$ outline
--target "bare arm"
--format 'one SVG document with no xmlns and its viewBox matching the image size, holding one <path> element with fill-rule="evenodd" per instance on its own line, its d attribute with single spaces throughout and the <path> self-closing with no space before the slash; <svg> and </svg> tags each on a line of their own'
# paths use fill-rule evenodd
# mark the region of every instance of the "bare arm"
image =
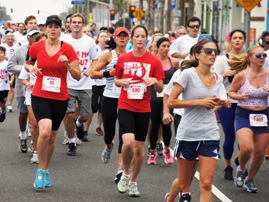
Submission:
<svg viewBox="0 0 269 202">
<path fill-rule="evenodd" d="M 164 124 L 168 124 L 174 121 L 174 117 L 170 114 L 170 109 L 168 107 L 168 97 L 169 97 L 168 95 L 164 93 L 163 102 L 163 122 Z"/>
<path fill-rule="evenodd" d="M 104 76 L 102 71 L 101 71 L 106 65 L 110 63 L 112 59 L 112 55 L 111 52 L 108 52 L 102 55 L 102 56 L 97 62 L 93 68 L 90 74 L 90 77 L 94 79 L 96 79 L 103 78 Z M 110 76 L 114 76 L 114 69 L 113 67 L 109 73 Z"/>
<path fill-rule="evenodd" d="M 248 94 L 249 93 L 245 92 L 241 94 L 236 93 L 238 92 L 238 91 L 245 81 L 245 76 L 243 71 L 239 72 L 241 73 L 236 74 L 236 75 L 233 80 L 229 90 L 228 95 L 233 99 L 238 100 L 242 100 L 246 101 L 248 98 Z"/>
</svg>

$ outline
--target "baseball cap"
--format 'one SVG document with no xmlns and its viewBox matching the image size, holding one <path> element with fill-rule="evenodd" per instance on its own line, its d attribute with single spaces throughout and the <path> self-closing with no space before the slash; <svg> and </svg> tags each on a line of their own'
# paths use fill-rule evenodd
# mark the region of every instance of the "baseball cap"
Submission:
<svg viewBox="0 0 269 202">
<path fill-rule="evenodd" d="M 37 25 L 40 26 L 40 25 L 44 25 L 47 24 L 43 21 L 38 21 Z"/>
<path fill-rule="evenodd" d="M 202 40 L 210 40 L 211 42 L 212 38 L 211 35 L 207 34 L 200 34 L 198 38 L 198 42 Z"/>
<path fill-rule="evenodd" d="M 121 32 L 127 33 L 125 34 L 129 35 L 129 31 L 124 27 L 120 27 L 116 28 L 116 29 L 114 33 L 114 36 L 118 36 Z"/>
<path fill-rule="evenodd" d="M 31 37 L 41 32 L 39 30 L 34 28 L 35 29 L 30 29 L 27 34 L 27 36 Z"/>
<path fill-rule="evenodd" d="M 46 22 L 46 26 L 51 23 L 53 22 L 54 23 L 59 24 L 57 25 L 61 26 L 61 21 L 57 15 L 55 15 L 47 17 Z"/>
</svg>

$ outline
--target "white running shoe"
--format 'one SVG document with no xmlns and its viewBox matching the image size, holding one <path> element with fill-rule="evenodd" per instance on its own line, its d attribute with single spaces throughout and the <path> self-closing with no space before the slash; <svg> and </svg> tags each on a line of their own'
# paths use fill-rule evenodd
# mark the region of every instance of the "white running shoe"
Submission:
<svg viewBox="0 0 269 202">
<path fill-rule="evenodd" d="M 38 158 L 38 154 L 36 154 L 34 153 L 30 161 L 32 164 L 37 163 L 38 164 L 39 163 Z"/>
</svg>

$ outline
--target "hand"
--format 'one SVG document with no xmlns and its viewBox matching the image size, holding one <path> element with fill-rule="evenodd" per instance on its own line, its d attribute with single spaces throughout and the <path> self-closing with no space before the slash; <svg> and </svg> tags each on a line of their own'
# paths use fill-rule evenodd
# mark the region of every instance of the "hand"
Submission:
<svg viewBox="0 0 269 202">
<path fill-rule="evenodd" d="M 146 85 L 149 86 L 156 84 L 158 82 L 156 78 L 152 77 L 147 77 L 149 78 L 145 78 L 143 79 Z"/>
<path fill-rule="evenodd" d="M 109 71 L 109 74 L 112 78 L 115 74 L 115 68 L 111 68 Z"/>
<path fill-rule="evenodd" d="M 165 125 L 166 125 L 174 121 L 174 117 L 169 113 L 168 112 L 163 114 L 163 119 L 162 120 Z"/>
<path fill-rule="evenodd" d="M 89 77 L 92 71 L 92 70 L 93 69 L 89 68 L 85 70 L 84 69 L 83 74 L 88 77 Z"/>
<path fill-rule="evenodd" d="M 245 92 L 241 94 L 241 96 L 240 100 L 247 101 L 248 99 L 248 92 Z"/>
<path fill-rule="evenodd" d="M 218 106 L 219 98 L 215 96 L 213 97 L 205 98 L 201 100 L 201 106 L 203 106 L 207 108 L 208 109 L 213 109 L 217 104 Z"/>
<path fill-rule="evenodd" d="M 120 80 L 120 85 L 125 88 L 129 86 L 130 83 L 130 79 L 120 79 L 119 82 Z"/>
<path fill-rule="evenodd" d="M 232 105 L 231 104 L 230 100 L 228 99 L 224 100 L 221 100 L 220 103 L 221 105 L 227 108 L 231 108 Z"/>
<path fill-rule="evenodd" d="M 28 65 L 28 69 L 30 74 L 35 77 L 36 76 L 40 74 L 41 76 L 42 74 L 41 70 L 43 70 L 32 65 Z"/>
<path fill-rule="evenodd" d="M 64 63 L 67 67 L 68 63 L 68 58 L 64 55 L 60 54 L 59 59 L 58 57 L 58 62 L 61 62 Z"/>
</svg>

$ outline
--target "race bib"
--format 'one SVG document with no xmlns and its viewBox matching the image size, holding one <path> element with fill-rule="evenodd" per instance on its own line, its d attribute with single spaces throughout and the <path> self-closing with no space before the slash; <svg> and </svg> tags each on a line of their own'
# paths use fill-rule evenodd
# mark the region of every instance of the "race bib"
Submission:
<svg viewBox="0 0 269 202">
<path fill-rule="evenodd" d="M 127 91 L 128 99 L 143 99 L 143 97 L 145 90 L 145 86 L 141 83 L 137 83 L 139 84 L 130 84 L 128 88 L 127 87 Z"/>
<path fill-rule="evenodd" d="M 167 85 L 166 83 L 164 86 L 163 84 L 163 91 L 160 93 L 156 92 L 156 96 L 159 97 L 164 97 L 164 90 Z"/>
<path fill-rule="evenodd" d="M 267 116 L 263 114 L 250 114 L 249 117 L 250 122 L 250 126 L 255 127 L 264 127 L 268 126 L 267 123 L 268 123 Z"/>
<path fill-rule="evenodd" d="M 61 93 L 60 92 L 61 82 L 61 78 L 53 77 L 45 76 L 43 77 L 42 86 L 42 90 L 53 92 Z"/>
</svg>

